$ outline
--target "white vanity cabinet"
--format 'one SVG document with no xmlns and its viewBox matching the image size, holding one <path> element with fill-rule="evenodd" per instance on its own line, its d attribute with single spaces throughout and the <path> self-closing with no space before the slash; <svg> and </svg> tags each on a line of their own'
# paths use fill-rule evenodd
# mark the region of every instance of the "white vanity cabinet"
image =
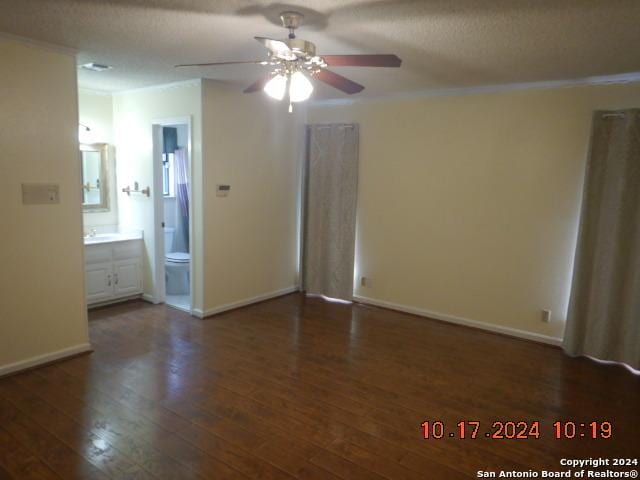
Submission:
<svg viewBox="0 0 640 480">
<path fill-rule="evenodd" d="M 141 270 L 142 258 L 142 240 L 127 240 L 114 242 L 90 244 L 85 245 L 85 275 L 87 302 L 88 305 L 111 301 L 142 294 L 142 286 Z"/>
</svg>

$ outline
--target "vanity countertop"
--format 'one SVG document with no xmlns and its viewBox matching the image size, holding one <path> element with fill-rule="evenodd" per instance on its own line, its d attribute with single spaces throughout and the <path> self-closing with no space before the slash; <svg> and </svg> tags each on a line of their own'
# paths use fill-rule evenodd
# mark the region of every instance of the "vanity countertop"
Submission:
<svg viewBox="0 0 640 480">
<path fill-rule="evenodd" d="M 138 240 L 142 239 L 142 232 L 129 232 L 125 233 L 115 233 L 97 234 L 94 236 L 84 236 L 84 246 L 91 245 L 109 243 L 133 240 Z"/>
</svg>

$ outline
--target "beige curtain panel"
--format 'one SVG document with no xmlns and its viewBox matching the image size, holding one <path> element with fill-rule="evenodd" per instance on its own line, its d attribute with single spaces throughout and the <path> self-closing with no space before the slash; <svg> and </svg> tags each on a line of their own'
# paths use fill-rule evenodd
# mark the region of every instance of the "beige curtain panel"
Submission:
<svg viewBox="0 0 640 480">
<path fill-rule="evenodd" d="M 357 187 L 358 183 L 358 126 L 354 124 L 333 124 L 331 125 L 312 125 L 308 127 L 307 138 L 307 159 L 305 181 L 305 197 L 303 251 L 303 288 L 308 293 L 346 300 L 352 300 L 354 268 Z"/>
<path fill-rule="evenodd" d="M 588 355 L 601 359 L 622 362 L 640 370 L 640 109 L 615 112 L 595 112 L 590 152 L 587 168 L 579 234 L 568 320 L 563 347 L 571 355 Z"/>
</svg>

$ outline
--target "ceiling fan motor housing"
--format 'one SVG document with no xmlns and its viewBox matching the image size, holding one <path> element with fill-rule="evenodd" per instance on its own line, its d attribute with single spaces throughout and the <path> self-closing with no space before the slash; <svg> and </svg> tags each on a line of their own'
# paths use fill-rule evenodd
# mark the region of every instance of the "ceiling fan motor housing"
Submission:
<svg viewBox="0 0 640 480">
<path fill-rule="evenodd" d="M 311 57 L 315 56 L 316 49 L 314 44 L 308 41 L 297 38 L 284 40 L 285 42 L 293 52 L 302 57 Z"/>
</svg>

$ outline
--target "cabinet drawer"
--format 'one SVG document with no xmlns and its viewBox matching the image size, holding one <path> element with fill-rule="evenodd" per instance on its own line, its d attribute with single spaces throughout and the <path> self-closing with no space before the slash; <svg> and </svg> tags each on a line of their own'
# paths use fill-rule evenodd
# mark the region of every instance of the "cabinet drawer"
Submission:
<svg viewBox="0 0 640 480">
<path fill-rule="evenodd" d="M 113 244 L 113 260 L 138 259 L 142 254 L 142 242 L 139 240 L 134 240 L 132 241 L 120 242 Z"/>
<path fill-rule="evenodd" d="M 111 262 L 111 258 L 112 250 L 111 245 L 105 244 L 107 245 L 91 245 L 85 246 L 85 262 L 87 265 L 92 264 L 96 264 L 100 263 Z"/>
</svg>

